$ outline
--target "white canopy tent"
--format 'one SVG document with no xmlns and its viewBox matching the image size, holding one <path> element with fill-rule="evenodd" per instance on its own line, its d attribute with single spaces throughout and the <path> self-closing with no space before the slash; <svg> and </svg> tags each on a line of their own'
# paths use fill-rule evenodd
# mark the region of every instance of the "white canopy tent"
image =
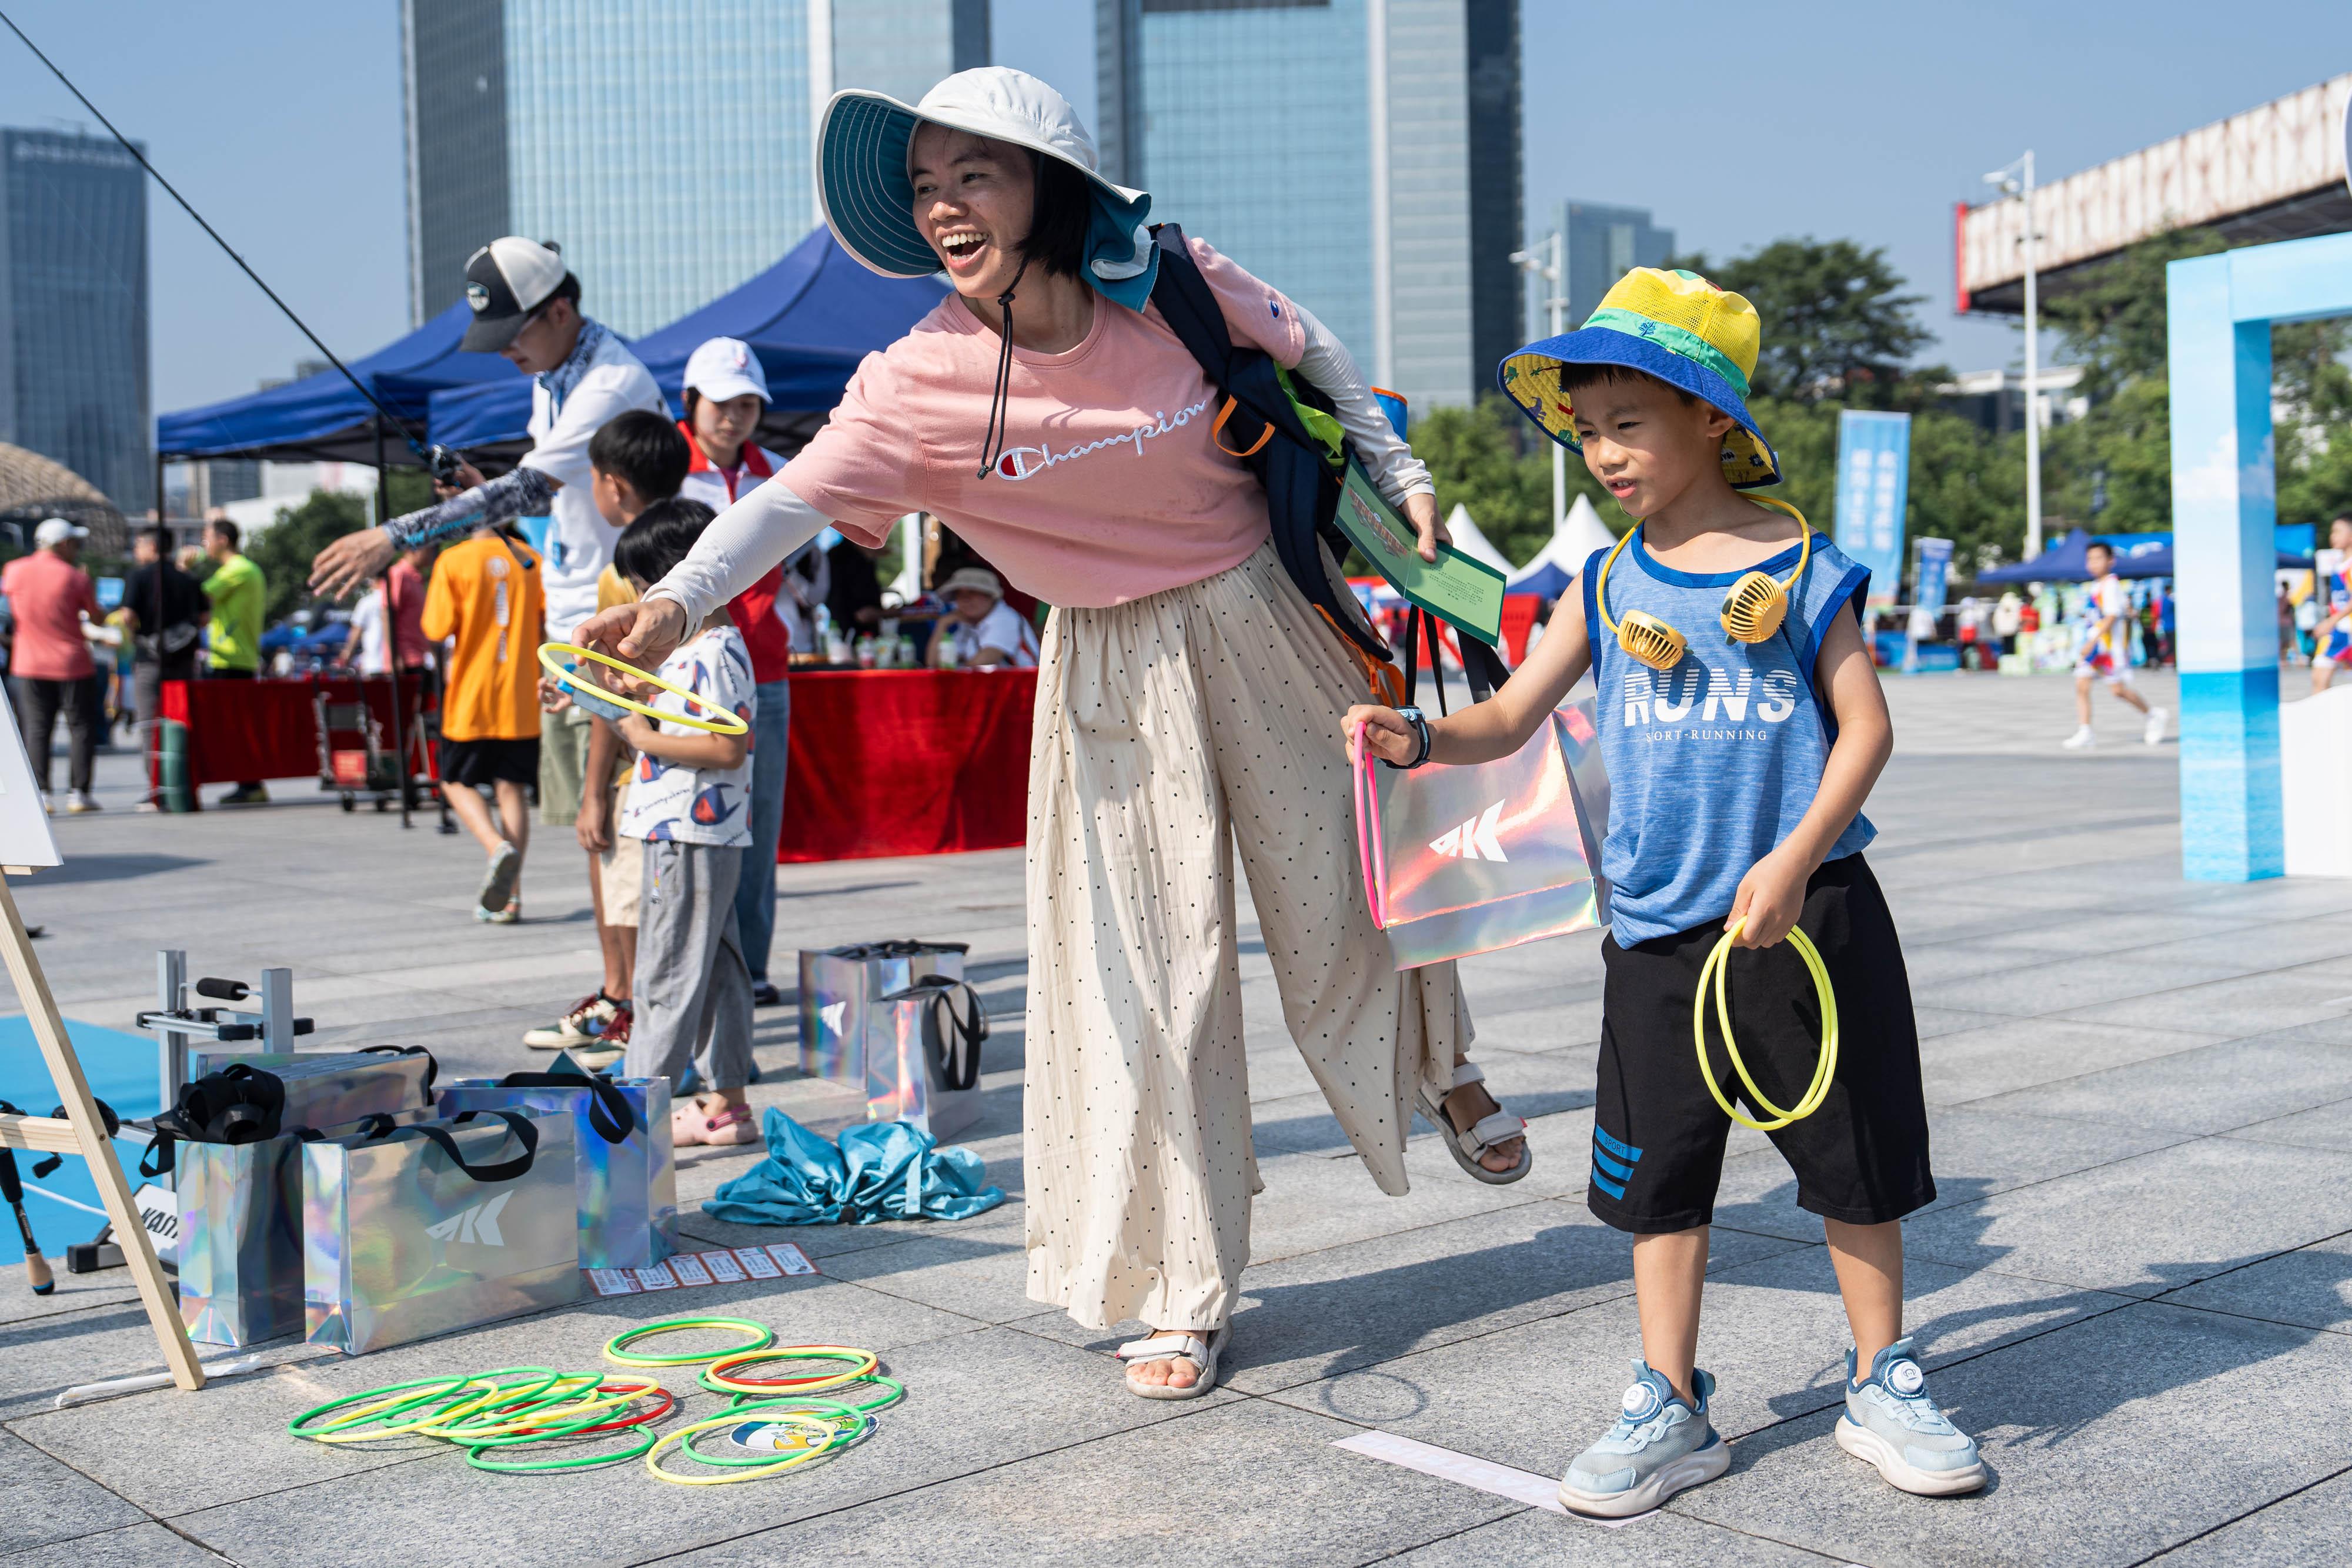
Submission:
<svg viewBox="0 0 2352 1568">
<path fill-rule="evenodd" d="M 1507 559 L 1483 535 L 1465 505 L 1458 503 L 1446 519 L 1445 525 L 1453 545 L 1456 549 L 1509 576 L 1516 570 Z"/>
</svg>

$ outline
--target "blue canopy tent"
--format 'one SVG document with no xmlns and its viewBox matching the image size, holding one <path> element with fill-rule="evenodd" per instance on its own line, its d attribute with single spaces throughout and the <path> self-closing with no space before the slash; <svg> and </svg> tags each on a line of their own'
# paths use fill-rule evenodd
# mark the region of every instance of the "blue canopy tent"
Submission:
<svg viewBox="0 0 2352 1568">
<path fill-rule="evenodd" d="M 461 300 L 395 342 L 349 365 L 354 375 L 408 428 L 379 431 L 377 413 L 341 372 L 331 369 L 283 385 L 199 408 L 162 414 L 157 419 L 157 459 L 234 457 L 297 461 L 415 464 L 404 434 L 423 435 L 431 393 L 445 387 L 505 383 L 528 396 L 528 380 L 499 355 L 461 352 L 457 347 L 472 314 Z"/>
<path fill-rule="evenodd" d="M 733 337 L 747 342 L 761 361 L 772 400 L 757 436 L 764 444 L 790 452 L 804 443 L 835 406 L 862 358 L 901 336 L 945 297 L 945 285 L 936 278 L 888 279 L 871 272 L 843 250 L 827 229 L 819 227 L 774 266 L 719 298 L 631 344 L 675 408 L 681 408 L 683 368 L 694 349 L 713 337 Z M 530 383 L 520 380 L 439 392 L 431 398 L 430 430 L 435 443 L 467 450 L 521 448 L 530 411 Z"/>
<path fill-rule="evenodd" d="M 2087 549 L 2094 542 L 2105 542 L 2116 551 L 2116 574 L 2122 579 L 2169 578 L 2175 574 L 2170 534 L 2096 536 L 2079 527 L 2034 559 L 1990 569 L 1976 575 L 1977 584 L 2019 584 L 2034 581 L 2085 581 L 2092 576 L 2086 566 Z M 2311 567 L 2312 559 L 2282 549 L 2277 552 L 2277 567 L 2290 570 Z"/>
</svg>

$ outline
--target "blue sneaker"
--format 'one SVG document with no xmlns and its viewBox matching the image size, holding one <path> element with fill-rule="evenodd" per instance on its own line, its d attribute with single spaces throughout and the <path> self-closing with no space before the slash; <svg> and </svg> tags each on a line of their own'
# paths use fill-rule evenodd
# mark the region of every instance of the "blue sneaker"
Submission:
<svg viewBox="0 0 2352 1568">
<path fill-rule="evenodd" d="M 1846 1410 L 1835 1426 L 1837 1442 L 1846 1452 L 1873 1465 L 1888 1483 L 1909 1493 L 1935 1496 L 1954 1495 L 1979 1490 L 1989 1479 L 1975 1441 L 1957 1429 L 1927 1391 L 1925 1375 L 1907 1337 L 1880 1351 L 1874 1358 L 1867 1380 L 1855 1384 L 1856 1356 L 1851 1348 L 1846 1355 Z"/>
<path fill-rule="evenodd" d="M 1562 1482 L 1559 1497 L 1570 1512 L 1606 1518 L 1623 1518 L 1653 1510 L 1676 1492 L 1723 1475 L 1730 1464 L 1727 1446 L 1706 1420 L 1706 1411 L 1717 1381 L 1703 1370 L 1692 1375 L 1698 1399 L 1696 1407 L 1678 1397 L 1668 1380 L 1634 1357 L 1635 1381 L 1623 1396 L 1619 1418 L 1609 1433 L 1572 1462 Z"/>
</svg>

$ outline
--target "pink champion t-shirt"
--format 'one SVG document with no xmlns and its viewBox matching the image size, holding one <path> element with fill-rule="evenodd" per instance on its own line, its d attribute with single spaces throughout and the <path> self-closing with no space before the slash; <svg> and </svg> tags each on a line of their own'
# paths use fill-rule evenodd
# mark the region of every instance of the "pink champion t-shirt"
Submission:
<svg viewBox="0 0 2352 1568">
<path fill-rule="evenodd" d="M 986 478 L 977 477 L 1002 340 L 952 295 L 892 346 L 866 359 L 827 423 L 778 478 L 855 539 L 878 547 L 896 518 L 918 509 L 937 515 L 1022 590 L 1055 605 L 1107 607 L 1199 580 L 1243 562 L 1269 535 L 1264 488 L 1242 462 L 1218 448 L 1211 429 L 1223 400 L 1155 308 L 1139 313 L 1097 297 L 1091 330 L 1077 347 L 1056 355 L 1013 350 L 1003 452 Z M 1286 368 L 1297 366 L 1306 334 L 1292 302 L 1196 238 L 1190 246 L 1236 340 L 1263 349 Z"/>
</svg>

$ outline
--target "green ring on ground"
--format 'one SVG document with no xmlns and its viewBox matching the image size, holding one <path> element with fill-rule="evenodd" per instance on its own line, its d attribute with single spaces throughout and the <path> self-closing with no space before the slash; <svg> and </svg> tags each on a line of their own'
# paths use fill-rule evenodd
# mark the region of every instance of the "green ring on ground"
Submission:
<svg viewBox="0 0 2352 1568">
<path fill-rule="evenodd" d="M 462 1388 L 471 1378 L 465 1374 L 452 1377 L 432 1378 L 381 1385 L 330 1401 L 302 1412 L 286 1425 L 289 1433 L 299 1437 L 316 1438 L 316 1431 L 304 1431 L 302 1424 L 331 1411 L 383 1396 L 391 1395 L 413 1389 L 429 1388 L 429 1393 L 416 1395 L 371 1416 L 328 1424 L 319 1431 L 339 1430 L 347 1426 L 372 1425 L 404 1410 Z"/>
<path fill-rule="evenodd" d="M 583 1469 L 640 1458 L 649 1451 L 659 1438 L 649 1425 L 637 1428 L 639 1442 L 635 1447 L 613 1454 L 567 1459 L 509 1463 L 486 1461 L 480 1456 L 490 1444 L 466 1445 L 467 1463 L 475 1469 L 494 1473 L 529 1474 Z"/>
<path fill-rule="evenodd" d="M 829 1396 L 848 1392 L 862 1382 L 884 1386 L 884 1392 L 879 1397 L 862 1404 L 850 1404 L 847 1407 L 860 1414 L 870 1414 L 890 1406 L 905 1397 L 905 1386 L 899 1381 L 880 1374 L 870 1374 L 828 1391 Z M 790 1396 L 761 1396 L 738 1392 L 734 1394 L 728 1409 L 752 1409 L 779 1405 L 793 1405 L 799 1402 Z M 803 1396 L 823 1403 L 845 1403 L 829 1397 Z"/>
<path fill-rule="evenodd" d="M 768 1347 L 775 1342 L 774 1331 L 766 1325 L 740 1319 L 718 1317 L 668 1319 L 625 1331 L 608 1342 L 603 1352 L 607 1360 L 625 1365 L 654 1367 L 697 1365 L 713 1361 L 723 1355 Z M 732 1329 L 754 1335 L 753 1343 L 707 1353 L 655 1356 L 627 1352 L 625 1347 L 640 1339 L 659 1333 L 699 1328 Z"/>
</svg>

